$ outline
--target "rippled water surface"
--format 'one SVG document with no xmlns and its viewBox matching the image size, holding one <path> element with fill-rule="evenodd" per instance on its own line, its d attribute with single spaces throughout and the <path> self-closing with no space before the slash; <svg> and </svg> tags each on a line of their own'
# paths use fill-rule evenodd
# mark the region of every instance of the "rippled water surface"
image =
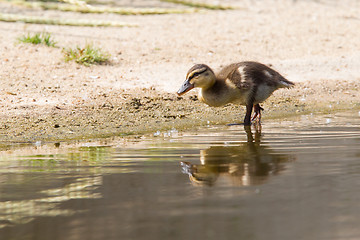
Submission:
<svg viewBox="0 0 360 240">
<path fill-rule="evenodd" d="M 306 116 L 290 121 L 265 121 L 261 127 L 246 129 L 242 126 L 210 126 L 187 132 L 156 132 L 154 136 L 127 142 L 112 140 L 103 140 L 99 142 L 81 143 L 79 147 L 63 147 L 65 143 L 56 144 L 57 148 L 45 145 L 25 146 L 23 153 L 20 147 L 3 152 L 0 158 L 0 239 L 34 239 L 38 240 L 75 239 L 260 239 L 360 239 L 360 118 L 358 111 L 325 116 Z"/>
</svg>

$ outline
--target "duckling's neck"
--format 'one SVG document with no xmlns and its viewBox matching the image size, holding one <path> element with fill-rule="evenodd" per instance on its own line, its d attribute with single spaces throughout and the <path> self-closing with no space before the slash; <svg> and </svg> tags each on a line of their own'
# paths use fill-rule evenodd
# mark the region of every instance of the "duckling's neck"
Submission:
<svg viewBox="0 0 360 240">
<path fill-rule="evenodd" d="M 231 96 L 234 95 L 230 93 L 234 90 L 226 85 L 224 80 L 218 79 L 215 80 L 213 85 L 206 88 L 201 88 L 198 94 L 198 99 L 202 102 L 206 103 L 207 105 L 215 107 L 219 107 L 224 105 L 232 101 Z"/>
</svg>

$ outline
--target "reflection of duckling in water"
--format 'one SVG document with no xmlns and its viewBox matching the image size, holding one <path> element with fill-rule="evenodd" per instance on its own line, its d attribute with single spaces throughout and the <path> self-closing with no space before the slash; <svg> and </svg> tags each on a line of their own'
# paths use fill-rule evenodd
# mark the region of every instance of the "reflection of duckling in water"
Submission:
<svg viewBox="0 0 360 240">
<path fill-rule="evenodd" d="M 284 154 L 274 154 L 273 150 L 266 146 L 260 146 L 261 131 L 256 130 L 254 139 L 249 125 L 244 127 L 247 134 L 248 141 L 238 146 L 227 147 L 221 146 L 213 146 L 207 149 L 200 151 L 200 158 L 201 164 L 192 164 L 188 162 L 181 162 L 183 172 L 189 175 L 190 180 L 194 183 L 202 185 L 213 185 L 217 181 L 219 177 L 224 175 L 229 176 L 234 185 L 240 185 L 244 186 L 249 185 L 255 185 L 264 183 L 270 175 L 276 175 L 284 169 L 284 163 L 292 161 L 292 156 Z"/>
<path fill-rule="evenodd" d="M 256 62 L 241 62 L 227 65 L 216 75 L 211 68 L 204 64 L 197 64 L 190 69 L 187 74 L 186 80 L 176 94 L 181 95 L 194 88 L 200 88 L 198 99 L 210 106 L 219 107 L 229 103 L 237 104 L 246 106 L 246 113 L 244 121 L 244 125 L 250 125 L 252 120 L 258 119 L 260 123 L 261 113 L 262 109 L 259 104 L 266 100 L 276 90 L 280 88 L 289 88 L 295 84 L 286 79 L 280 74 L 271 68 L 263 64 Z M 251 120 L 251 115 L 254 108 L 254 115 Z"/>
</svg>

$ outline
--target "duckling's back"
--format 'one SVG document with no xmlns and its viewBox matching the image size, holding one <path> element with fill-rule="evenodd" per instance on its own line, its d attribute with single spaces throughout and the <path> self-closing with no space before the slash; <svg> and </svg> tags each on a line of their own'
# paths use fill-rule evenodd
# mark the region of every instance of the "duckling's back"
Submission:
<svg viewBox="0 0 360 240">
<path fill-rule="evenodd" d="M 295 84 L 285 78 L 279 73 L 271 68 L 263 64 L 257 62 L 247 61 L 232 64 L 225 67 L 218 73 L 217 77 L 220 79 L 228 79 L 236 86 L 240 89 L 250 89 L 256 86 L 265 85 L 276 89 L 281 88 L 288 88 L 293 86 Z"/>
</svg>

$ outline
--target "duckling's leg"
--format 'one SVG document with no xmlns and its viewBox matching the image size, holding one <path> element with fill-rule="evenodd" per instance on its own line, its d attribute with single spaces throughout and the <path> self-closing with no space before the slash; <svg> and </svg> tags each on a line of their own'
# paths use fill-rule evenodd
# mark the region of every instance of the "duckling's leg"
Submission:
<svg viewBox="0 0 360 240">
<path fill-rule="evenodd" d="M 258 120 L 256 121 L 260 122 L 261 118 L 261 111 L 264 110 L 259 104 L 255 104 L 257 105 L 254 105 L 254 115 L 252 119 L 250 120 L 253 121 L 258 117 Z"/>
<path fill-rule="evenodd" d="M 251 125 L 251 117 L 253 106 L 252 102 L 251 104 L 247 104 L 246 107 L 246 114 L 244 120 L 244 125 Z"/>
</svg>

